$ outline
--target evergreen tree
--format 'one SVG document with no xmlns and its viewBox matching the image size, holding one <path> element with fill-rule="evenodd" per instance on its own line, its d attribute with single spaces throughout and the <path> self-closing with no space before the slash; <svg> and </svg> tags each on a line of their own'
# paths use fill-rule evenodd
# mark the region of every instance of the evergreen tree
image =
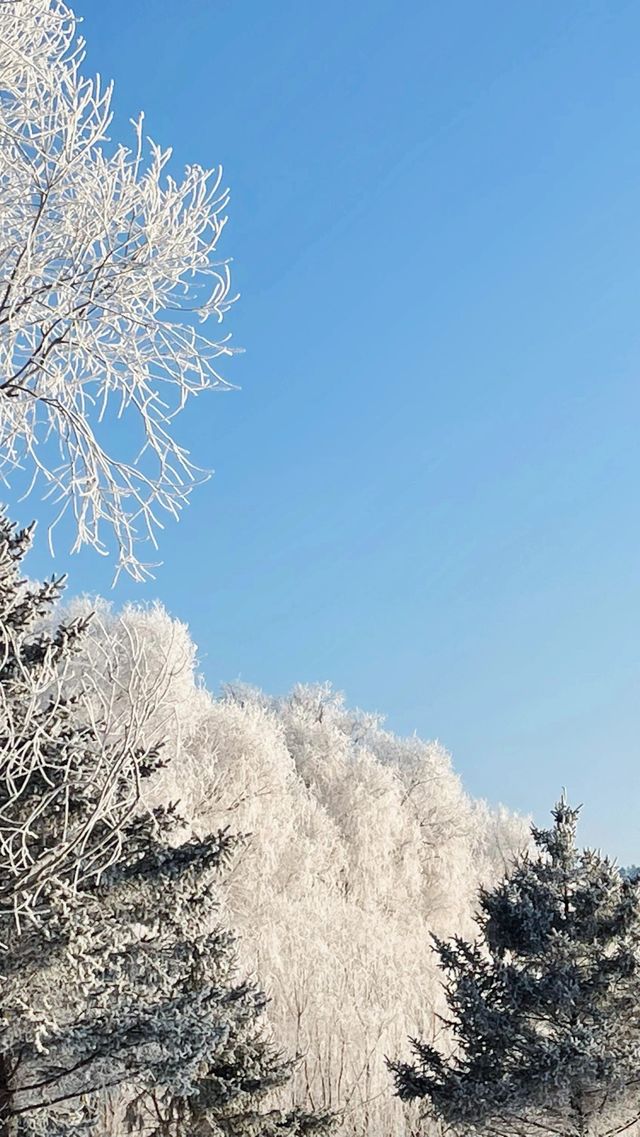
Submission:
<svg viewBox="0 0 640 1137">
<path fill-rule="evenodd" d="M 552 812 L 554 823 L 550 830 L 532 829 L 536 853 L 520 857 L 497 888 L 480 891 L 480 939 L 473 944 L 457 938 L 450 942 L 435 941 L 451 1018 L 446 1023 L 453 1046 L 449 1055 L 422 1041 L 412 1040 L 414 1063 L 390 1062 L 399 1096 L 405 1100 L 425 1100 L 429 1115 L 457 1132 L 506 1135 L 543 1133 L 574 1137 L 613 1137 L 632 1127 L 640 1117 L 640 894 L 635 882 L 624 878 L 611 860 L 591 850 L 577 850 L 575 841 L 578 810 L 569 807 L 563 797 Z"/>
<path fill-rule="evenodd" d="M 0 943 L 24 924 L 43 919 L 51 898 L 63 884 L 73 891 L 101 873 L 120 852 L 123 826 L 138 803 L 140 777 L 157 763 L 157 753 L 140 745 L 134 713 L 127 714 L 126 744 L 115 748 L 108 743 L 108 721 L 96 722 L 90 703 L 65 691 L 67 672 L 88 623 L 86 617 L 71 621 L 49 633 L 44 630 L 44 619 L 60 597 L 64 581 L 56 579 L 32 587 L 20 579 L 20 564 L 31 543 L 32 528 L 19 532 L 0 514 Z M 106 710 L 110 701 L 103 691 L 102 705 Z"/>
<path fill-rule="evenodd" d="M 105 1133 L 100 1120 L 106 1091 L 117 1087 L 127 1106 L 124 1125 L 156 1137 L 293 1137 L 326 1127 L 325 1117 L 260 1109 L 261 1098 L 290 1077 L 292 1063 L 277 1053 L 260 1023 L 266 996 L 253 985 L 236 977 L 234 938 L 216 923 L 216 893 L 220 872 L 238 842 L 225 832 L 180 842 L 180 820 L 174 807 L 145 812 L 139 800 L 139 783 L 160 764 L 157 754 L 139 749 L 134 737 L 112 746 L 81 694 L 65 698 L 60 681 L 66 663 L 82 635 L 83 622 L 60 627 L 53 635 L 38 632 L 38 622 L 60 593 L 61 581 L 33 588 L 20 581 L 19 568 L 31 536 L 0 523 L 0 910 L 3 943 L 0 955 L 0 1133 L 2 1137 L 55 1136 Z"/>
</svg>

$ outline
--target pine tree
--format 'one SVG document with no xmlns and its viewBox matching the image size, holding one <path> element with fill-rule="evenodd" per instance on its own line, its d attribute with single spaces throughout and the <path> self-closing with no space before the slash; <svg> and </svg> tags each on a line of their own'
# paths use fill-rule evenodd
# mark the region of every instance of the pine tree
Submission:
<svg viewBox="0 0 640 1137">
<path fill-rule="evenodd" d="M 118 855 L 122 840 L 122 827 L 138 803 L 140 778 L 156 764 L 157 752 L 139 744 L 133 713 L 129 715 L 126 746 L 114 747 L 108 743 L 108 721 L 96 722 L 90 703 L 65 692 L 66 674 L 89 621 L 85 618 L 74 620 L 47 633 L 43 621 L 63 592 L 64 579 L 54 579 L 32 587 L 20 579 L 20 564 L 31 543 L 33 527 L 19 532 L 0 514 L 0 941 L 6 945 L 7 936 L 29 923 L 43 919 L 51 896 L 63 885 L 74 891 L 87 879 L 96 878 Z M 103 693 L 102 706 L 106 709 L 110 701 Z"/>
<path fill-rule="evenodd" d="M 552 812 L 553 828 L 532 830 L 536 852 L 519 858 L 497 888 L 480 891 L 480 938 L 473 944 L 460 938 L 435 944 L 445 978 L 445 994 L 451 1015 L 445 1025 L 452 1044 L 450 1055 L 422 1041 L 412 1040 L 414 1063 L 389 1062 L 400 1098 L 427 1102 L 427 1115 L 456 1132 L 496 1135 L 545 1133 L 565 1137 L 613 1137 L 632 1127 L 640 1117 L 640 892 L 634 882 L 624 878 L 611 860 L 595 851 L 576 849 L 577 809 L 570 808 L 563 797 Z"/>
<path fill-rule="evenodd" d="M 159 1137 L 295 1137 L 325 1128 L 328 1118 L 266 1109 L 260 1100 L 289 1078 L 293 1064 L 276 1051 L 260 1021 L 267 1001 L 260 989 L 236 977 L 234 937 L 216 922 L 216 896 L 221 870 L 239 842 L 224 831 L 201 839 L 180 840 L 181 821 L 175 808 L 143 810 L 138 786 L 161 762 L 157 754 L 139 748 L 133 735 L 117 745 L 108 743 L 109 732 L 92 715 L 80 690 L 72 698 L 64 695 L 64 667 L 83 634 L 84 621 L 60 627 L 52 635 L 38 631 L 38 623 L 60 593 L 62 581 L 31 588 L 19 579 L 20 562 L 30 543 L 30 531 L 18 533 L 3 519 L 0 523 L 0 905 L 0 1135 L 63 1137 L 106 1132 L 100 1121 L 107 1092 L 116 1088 L 126 1105 L 124 1127 Z"/>
</svg>

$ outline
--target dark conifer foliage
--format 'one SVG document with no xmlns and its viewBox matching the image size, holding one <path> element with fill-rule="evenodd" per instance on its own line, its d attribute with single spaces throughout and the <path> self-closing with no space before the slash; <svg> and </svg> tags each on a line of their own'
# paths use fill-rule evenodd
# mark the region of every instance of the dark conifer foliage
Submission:
<svg viewBox="0 0 640 1137">
<path fill-rule="evenodd" d="M 399 1096 L 405 1100 L 423 1100 L 428 1114 L 458 1133 L 478 1132 L 497 1135 L 545 1133 L 579 1137 L 589 1134 L 612 1137 L 631 1127 L 640 1117 L 640 893 L 634 881 L 624 878 L 611 860 L 595 851 L 576 848 L 577 809 L 571 809 L 563 797 L 552 812 L 553 825 L 549 830 L 533 828 L 535 855 L 521 857 L 497 887 L 480 892 L 480 938 L 474 944 L 464 940 L 436 941 L 449 1009 L 450 1053 L 413 1039 L 414 1062 L 390 1062 Z"/>
</svg>

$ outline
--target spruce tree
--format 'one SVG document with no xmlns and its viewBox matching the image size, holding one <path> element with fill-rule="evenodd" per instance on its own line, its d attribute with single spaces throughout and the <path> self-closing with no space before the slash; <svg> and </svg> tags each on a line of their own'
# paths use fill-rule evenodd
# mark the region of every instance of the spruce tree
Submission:
<svg viewBox="0 0 640 1137">
<path fill-rule="evenodd" d="M 223 831 L 200 840 L 180 840 L 181 821 L 175 808 L 146 811 L 140 802 L 140 784 L 160 763 L 158 754 L 138 748 L 134 736 L 114 744 L 90 712 L 81 692 L 65 696 L 64 667 L 85 631 L 83 622 L 61 627 L 49 635 L 37 627 L 60 593 L 62 581 L 31 587 L 20 579 L 20 563 L 30 543 L 30 531 L 17 532 L 3 519 L 0 523 L 0 851 L 0 1133 L 2 1137 L 103 1135 L 105 1094 L 116 1089 L 126 1106 L 124 1128 L 156 1137 L 294 1137 L 326 1127 L 328 1118 L 268 1109 L 260 1104 L 268 1091 L 288 1080 L 293 1064 L 276 1051 L 261 1023 L 266 997 L 256 986 L 237 977 L 233 936 L 217 922 L 216 899 L 220 873 L 239 841 Z"/>
<path fill-rule="evenodd" d="M 389 1062 L 400 1098 L 426 1102 L 426 1115 L 456 1132 L 508 1137 L 512 1134 L 547 1134 L 565 1137 L 613 1137 L 632 1127 L 640 1117 L 640 894 L 636 883 L 622 876 L 613 861 L 595 851 L 576 848 L 577 809 L 570 808 L 563 797 L 552 812 L 553 827 L 533 830 L 535 852 L 519 857 L 498 887 L 481 891 L 478 920 L 481 935 L 474 944 L 459 938 L 434 942 L 445 980 L 450 1051 L 413 1039 L 414 1062 Z"/>
</svg>

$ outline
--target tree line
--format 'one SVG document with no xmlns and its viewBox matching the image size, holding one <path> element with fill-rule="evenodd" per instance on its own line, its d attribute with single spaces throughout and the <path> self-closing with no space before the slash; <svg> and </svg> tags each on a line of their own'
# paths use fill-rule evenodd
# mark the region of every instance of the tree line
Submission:
<svg viewBox="0 0 640 1137">
<path fill-rule="evenodd" d="M 638 1121 L 640 895 L 635 874 L 576 844 L 577 811 L 561 798 L 549 829 L 533 828 L 529 846 L 485 867 L 488 882 L 475 887 L 476 912 L 461 912 L 463 845 L 475 833 L 465 872 L 482 847 L 475 829 L 455 830 L 465 808 L 478 820 L 442 754 L 406 752 L 372 715 L 350 714 L 326 691 L 297 691 L 284 706 L 241 688 L 209 703 L 195 683 L 191 696 L 202 705 L 191 743 L 163 748 L 155 735 L 164 729 L 173 679 L 184 689 L 184 660 L 193 658 L 184 639 L 167 672 L 142 647 L 141 626 L 109 636 L 104 620 L 94 636 L 86 611 L 58 620 L 59 580 L 31 585 L 20 572 L 32 536 L 3 519 L 0 525 L 0 1129 L 3 1135 L 151 1133 L 160 1137 L 225 1134 L 233 1137 L 342 1131 L 376 1133 L 393 1115 L 372 1107 L 371 1097 L 392 1100 L 391 1086 L 372 1085 L 371 1070 L 382 1068 L 389 1037 L 402 1049 L 397 1033 L 365 1032 L 354 1052 L 329 985 L 333 973 L 339 995 L 372 1027 L 386 1018 L 374 969 L 392 988 L 399 969 L 410 982 L 423 982 L 411 1011 L 422 1036 L 413 1038 L 414 1061 L 386 1057 L 398 1101 L 410 1103 L 402 1129 L 441 1124 L 458 1132 L 618 1136 Z M 243 929 L 255 925 L 254 956 L 276 987 L 280 1017 L 264 1022 L 268 997 L 243 966 L 229 916 Z M 396 954 L 402 934 L 411 941 L 408 901 L 424 908 L 420 929 L 440 973 L 440 999 L 433 986 L 434 968 L 422 960 L 416 969 Z M 275 791 L 276 758 L 286 761 L 278 775 L 310 805 L 306 832 L 294 815 L 295 836 L 285 828 L 281 859 L 273 853 L 292 798 Z M 265 797 L 261 839 L 215 823 L 221 812 L 232 817 L 242 799 L 253 808 Z M 331 909 L 316 859 L 306 878 L 298 864 L 321 819 L 327 832 L 315 835 L 339 902 Z M 182 784 L 200 795 L 200 814 L 183 812 L 168 795 L 172 764 Z M 429 877 L 424 838 L 435 837 L 451 871 L 440 883 Z M 389 866 L 404 852 L 408 869 L 426 854 L 416 894 L 396 894 L 413 879 Z M 355 955 L 332 936 L 331 922 L 348 906 Z M 408 824 L 393 831 L 401 808 L 422 792 L 415 843 Z M 436 905 L 438 884 L 453 892 L 461 924 L 451 937 L 451 904 L 446 919 Z M 255 749 L 232 778 L 228 768 L 245 748 L 253 725 Z M 285 1008 L 300 1052 L 279 1038 Z M 350 1078 L 353 1057 L 365 1058 L 366 1077 Z M 310 883 L 317 922 L 301 906 Z M 314 1045 L 314 1039 L 339 1039 L 337 1051 Z M 320 975 L 320 999 L 305 961 Z M 251 866 L 247 878 L 236 874 L 244 860 Z M 277 973 L 277 950 L 284 954 L 285 970 Z"/>
</svg>

